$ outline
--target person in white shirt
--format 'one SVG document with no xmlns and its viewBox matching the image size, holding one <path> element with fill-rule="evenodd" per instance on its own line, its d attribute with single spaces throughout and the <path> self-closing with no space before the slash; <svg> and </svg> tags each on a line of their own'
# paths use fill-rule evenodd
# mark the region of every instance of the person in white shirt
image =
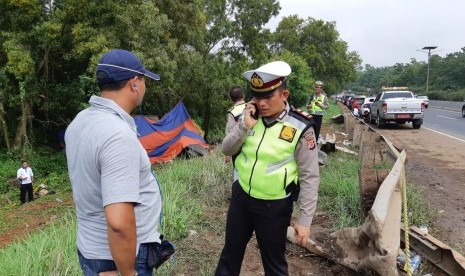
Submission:
<svg viewBox="0 0 465 276">
<path fill-rule="evenodd" d="M 17 179 L 19 180 L 20 184 L 20 199 L 22 205 L 26 202 L 26 194 L 27 194 L 29 202 L 33 201 L 33 183 L 34 179 L 33 172 L 29 165 L 28 161 L 24 160 L 21 162 L 21 166 L 17 171 Z"/>
</svg>

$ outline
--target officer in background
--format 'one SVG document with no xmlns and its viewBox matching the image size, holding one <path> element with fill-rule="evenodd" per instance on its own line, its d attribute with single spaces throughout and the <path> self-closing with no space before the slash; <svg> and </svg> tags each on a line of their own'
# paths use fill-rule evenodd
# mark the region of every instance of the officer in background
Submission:
<svg viewBox="0 0 465 276">
<path fill-rule="evenodd" d="M 225 244 L 221 254 L 215 275 L 239 275 L 246 247 L 254 230 L 255 231 L 261 254 L 265 275 L 288 275 L 288 266 L 284 256 L 287 228 L 290 224 L 294 200 L 298 198 L 300 202 L 300 215 L 294 225 L 297 242 L 304 246 L 310 235 L 310 227 L 316 207 L 318 190 L 320 180 L 319 176 L 318 157 L 314 132 L 314 123 L 310 116 L 291 107 L 287 101 L 290 92 L 286 89 L 286 78 L 291 72 L 290 66 L 281 60 L 262 65 L 259 69 L 246 71 L 243 75 L 250 83 L 253 100 L 247 103 L 243 118 L 223 140 L 222 150 L 225 155 L 236 155 L 234 163 L 238 173 L 238 179 L 233 183 L 231 199 L 227 217 Z"/>
<path fill-rule="evenodd" d="M 322 123 L 323 115 L 325 114 L 325 110 L 329 108 L 329 104 L 328 99 L 326 95 L 323 91 L 324 83 L 321 81 L 315 81 L 315 88 L 316 90 L 314 95 L 310 95 L 307 101 L 306 107 L 308 111 L 313 117 L 317 125 L 316 126 L 315 131 L 317 139 L 318 140 L 319 135 Z"/>
<path fill-rule="evenodd" d="M 242 87 L 235 85 L 237 86 L 232 86 L 229 91 L 229 95 L 231 100 L 234 104 L 228 111 L 227 116 L 226 130 L 225 131 L 226 135 L 232 130 L 234 126 L 242 117 L 242 115 L 246 105 L 244 100 L 245 96 L 244 95 L 244 91 Z M 231 160 L 231 156 L 225 156 L 225 162 L 230 162 Z"/>
<path fill-rule="evenodd" d="M 226 134 L 228 134 L 239 120 L 245 108 L 244 94 L 244 90 L 239 86 L 232 86 L 229 91 L 229 95 L 231 99 L 231 100 L 234 104 L 228 111 L 227 115 Z"/>
</svg>

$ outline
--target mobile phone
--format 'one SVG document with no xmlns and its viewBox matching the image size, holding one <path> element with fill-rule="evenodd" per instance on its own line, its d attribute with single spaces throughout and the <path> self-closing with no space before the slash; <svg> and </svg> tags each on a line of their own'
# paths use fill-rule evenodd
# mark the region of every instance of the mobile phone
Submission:
<svg viewBox="0 0 465 276">
<path fill-rule="evenodd" d="M 259 110 L 257 104 L 253 103 L 251 104 L 253 104 L 255 108 L 255 112 L 251 115 L 253 119 L 254 118 L 256 120 L 258 120 L 259 116 Z"/>
</svg>

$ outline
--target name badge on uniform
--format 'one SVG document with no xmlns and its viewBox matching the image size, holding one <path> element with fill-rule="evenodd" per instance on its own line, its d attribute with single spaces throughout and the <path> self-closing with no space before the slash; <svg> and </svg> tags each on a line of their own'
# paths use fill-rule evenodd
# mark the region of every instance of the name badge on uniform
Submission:
<svg viewBox="0 0 465 276">
<path fill-rule="evenodd" d="M 283 127 L 280 133 L 279 138 L 286 141 L 291 142 L 293 141 L 295 134 L 297 130 L 297 129 L 290 126 L 283 126 Z"/>
</svg>

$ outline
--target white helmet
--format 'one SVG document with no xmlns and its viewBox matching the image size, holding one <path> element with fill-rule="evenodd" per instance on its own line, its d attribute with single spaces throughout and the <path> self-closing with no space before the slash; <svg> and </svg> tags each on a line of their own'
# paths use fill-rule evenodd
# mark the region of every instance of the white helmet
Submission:
<svg viewBox="0 0 465 276">
<path fill-rule="evenodd" d="M 315 82 L 315 86 L 324 86 L 324 83 L 323 82 L 318 80 L 318 81 Z"/>
</svg>

